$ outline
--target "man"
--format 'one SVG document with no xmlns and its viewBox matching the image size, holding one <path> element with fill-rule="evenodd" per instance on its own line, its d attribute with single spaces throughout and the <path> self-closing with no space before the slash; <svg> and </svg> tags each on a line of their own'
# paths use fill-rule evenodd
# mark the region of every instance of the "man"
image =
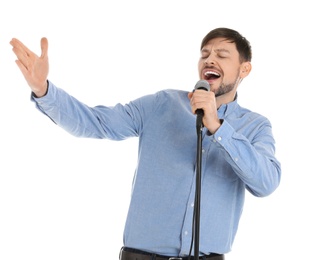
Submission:
<svg viewBox="0 0 319 260">
<path fill-rule="evenodd" d="M 236 31 L 226 28 L 218 28 L 209 32 L 202 41 L 198 65 L 199 79 L 208 82 L 210 90 L 197 89 L 191 92 L 169 89 L 139 98 L 124 105 L 120 104 L 111 107 L 103 106 L 89 107 L 54 85 L 48 78 L 49 69 L 48 58 L 48 42 L 46 38 L 41 39 L 41 56 L 39 57 L 18 40 L 14 39 L 10 42 L 17 57 L 16 62 L 32 91 L 32 98 L 38 109 L 71 134 L 79 137 L 102 138 L 121 140 L 131 137 L 139 137 L 138 163 L 134 177 L 131 200 L 124 231 L 124 245 L 121 251 L 120 260 L 185 258 L 194 254 L 193 223 L 196 186 L 196 133 L 194 129 L 197 111 L 201 109 L 204 113 L 202 120 L 203 127 L 202 140 L 202 164 L 199 254 L 200 258 L 217 260 L 224 259 L 224 254 L 230 252 L 237 230 L 244 203 L 245 189 L 255 196 L 263 197 L 271 194 L 279 186 L 281 174 L 280 162 L 275 158 L 275 142 L 269 120 L 261 115 L 239 106 L 237 99 L 237 88 L 244 78 L 248 76 L 251 70 L 251 50 L 250 43 Z"/>
</svg>

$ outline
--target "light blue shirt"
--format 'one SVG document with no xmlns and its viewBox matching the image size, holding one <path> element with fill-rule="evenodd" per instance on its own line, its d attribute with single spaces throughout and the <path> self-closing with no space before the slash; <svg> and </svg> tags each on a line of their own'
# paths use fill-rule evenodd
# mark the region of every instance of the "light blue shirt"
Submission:
<svg viewBox="0 0 319 260">
<path fill-rule="evenodd" d="M 135 171 L 131 199 L 124 231 L 124 246 L 170 256 L 187 256 L 191 245 L 194 202 L 196 183 L 196 161 L 197 147 L 196 116 L 191 111 L 187 91 L 175 90 L 165 90 L 139 98 L 124 105 L 120 104 L 110 107 L 102 106 L 90 107 L 80 102 L 49 82 L 48 94 L 41 98 L 32 97 L 37 107 L 58 125 L 76 137 L 105 138 L 113 140 L 123 140 L 130 137 L 139 137 L 138 164 Z M 200 235 L 200 254 L 218 253 L 223 254 L 230 251 L 236 234 L 244 203 L 246 189 L 255 196 L 262 197 L 271 194 L 280 184 L 281 166 L 275 156 L 275 142 L 269 120 L 263 116 L 239 106 L 237 99 L 232 102 L 221 106 L 218 110 L 219 118 L 223 120 L 221 127 L 212 135 L 203 129 L 202 147 Z"/>
</svg>

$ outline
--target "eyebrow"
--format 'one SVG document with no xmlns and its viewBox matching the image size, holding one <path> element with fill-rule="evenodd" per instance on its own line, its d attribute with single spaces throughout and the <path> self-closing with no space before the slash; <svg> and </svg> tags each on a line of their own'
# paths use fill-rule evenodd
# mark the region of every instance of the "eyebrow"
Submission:
<svg viewBox="0 0 319 260">
<path fill-rule="evenodd" d="M 214 49 L 213 51 L 216 53 L 221 53 L 222 52 L 230 54 L 230 51 L 226 49 L 222 48 L 220 49 Z M 204 48 L 200 51 L 203 53 L 209 53 L 210 51 L 208 49 Z"/>
<path fill-rule="evenodd" d="M 218 49 L 214 50 L 215 52 L 220 53 L 221 52 L 225 52 L 229 54 L 231 52 L 229 50 L 225 49 Z"/>
</svg>

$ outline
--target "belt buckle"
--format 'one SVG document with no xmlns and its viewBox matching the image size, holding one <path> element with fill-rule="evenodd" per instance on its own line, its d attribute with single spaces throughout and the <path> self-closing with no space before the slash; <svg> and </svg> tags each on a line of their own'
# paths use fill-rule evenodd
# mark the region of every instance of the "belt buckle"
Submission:
<svg viewBox="0 0 319 260">
<path fill-rule="evenodd" d="M 183 258 L 179 257 L 172 257 L 168 258 L 168 260 L 183 260 Z"/>
</svg>

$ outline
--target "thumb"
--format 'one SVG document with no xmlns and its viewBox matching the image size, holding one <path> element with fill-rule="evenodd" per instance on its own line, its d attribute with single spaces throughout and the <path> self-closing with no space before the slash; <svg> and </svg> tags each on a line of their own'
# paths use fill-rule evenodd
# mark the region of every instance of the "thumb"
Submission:
<svg viewBox="0 0 319 260">
<path fill-rule="evenodd" d="M 48 54 L 48 42 L 47 38 L 43 37 L 42 39 L 41 37 L 41 56 L 42 58 L 47 56 Z"/>
</svg>

